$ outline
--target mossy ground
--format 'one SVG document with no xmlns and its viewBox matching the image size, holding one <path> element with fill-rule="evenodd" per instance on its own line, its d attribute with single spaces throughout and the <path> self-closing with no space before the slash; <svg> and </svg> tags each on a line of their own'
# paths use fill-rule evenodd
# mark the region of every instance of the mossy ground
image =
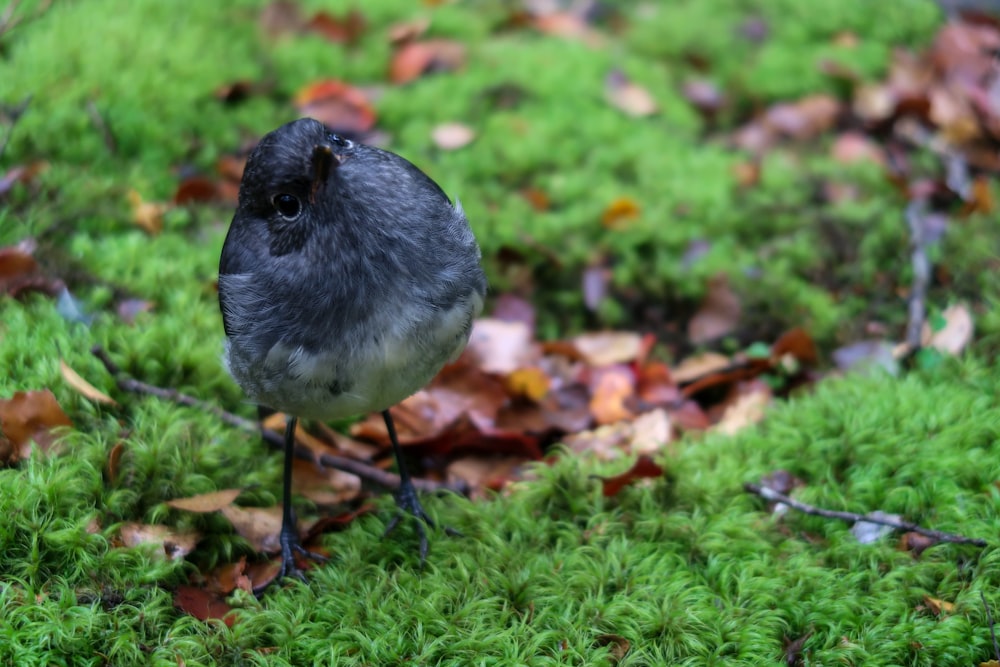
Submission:
<svg viewBox="0 0 1000 667">
<path fill-rule="evenodd" d="M 992 539 L 1000 530 L 997 508 L 1000 465 L 996 313 L 996 241 L 987 219 L 971 218 L 937 250 L 956 276 L 947 292 L 931 294 L 936 308 L 961 297 L 975 300 L 981 337 L 970 357 L 899 379 L 882 376 L 833 380 L 773 411 L 763 425 L 736 436 L 684 441 L 663 461 L 670 478 L 605 500 L 587 476 L 602 467 L 568 457 L 492 502 L 430 501 L 433 512 L 468 535 L 465 539 L 436 538 L 425 570 L 419 568 L 411 533 L 380 540 L 385 516 L 368 516 L 326 539 L 335 561 L 313 572 L 309 585 L 288 585 L 258 600 L 238 597 L 236 624 L 204 623 L 173 608 L 171 591 L 195 566 L 109 545 L 119 522 L 133 520 L 199 527 L 209 536 L 196 555 L 202 568 L 249 552 L 218 517 L 192 517 L 167 509 L 167 499 L 240 485 L 252 504 L 273 505 L 280 489 L 279 458 L 255 441 L 194 410 L 122 396 L 123 409 L 95 407 L 60 381 L 59 357 L 107 392 L 118 393 L 88 348 L 102 343 L 130 374 L 251 414 L 218 362 L 222 334 L 212 283 L 230 211 L 208 206 L 174 210 L 162 234 L 151 238 L 131 224 L 127 192 L 134 188 L 151 200 L 170 197 L 182 164 L 209 171 L 218 157 L 295 115 L 286 99 L 303 85 L 330 75 L 358 84 L 384 81 L 390 52 L 384 29 L 396 21 L 430 15 L 432 35 L 459 39 L 471 49 L 465 69 L 381 91 L 378 125 L 393 136 L 390 147 L 413 160 L 462 201 L 480 239 L 495 294 L 515 284 L 498 251 L 512 247 L 530 268 L 546 337 L 586 326 L 634 324 L 628 307 L 608 305 L 595 320 L 580 308 L 580 270 L 598 257 L 612 257 L 616 287 L 648 303 L 696 304 L 709 277 L 724 269 L 759 323 L 750 335 L 806 325 L 825 347 L 856 338 L 870 318 L 898 327 L 906 311 L 893 286 L 908 282 L 908 250 L 900 197 L 876 169 L 835 165 L 822 145 L 798 161 L 766 157 L 760 186 L 743 193 L 729 173 L 741 157 L 710 137 L 704 121 L 675 92 L 698 61 L 740 104 L 759 105 L 837 87 L 816 68 L 820 59 L 834 59 L 873 79 L 884 72 L 892 46 L 921 47 L 942 19 L 933 3 L 900 0 L 875 6 L 862 0 L 735 2 L 621 3 L 629 27 L 600 47 L 496 27 L 505 20 L 504 2 L 463 2 L 427 8 L 405 0 L 365 4 L 369 28 L 359 45 L 345 49 L 308 35 L 269 41 L 256 26 L 260 3 L 65 2 L 0 38 L 0 102 L 34 96 L 4 155 L 5 165 L 48 160 L 39 189 L 14 192 L 0 213 L 0 246 L 34 235 L 50 270 L 67 278 L 95 321 L 89 326 L 69 322 L 44 298 L 0 302 L 0 396 L 50 386 L 76 426 L 59 457 L 33 459 L 0 473 L 0 659 L 5 664 L 322 664 L 397 665 L 613 664 L 618 635 L 631 645 L 620 665 L 782 663 L 786 642 L 805 636 L 803 664 L 968 665 L 993 657 L 981 596 L 999 608 L 997 549 L 938 545 L 916 560 L 889 541 L 860 546 L 841 523 L 796 515 L 777 524 L 740 485 L 782 467 L 805 479 L 804 501 L 861 512 L 879 509 L 937 528 Z M 652 119 L 629 119 L 604 102 L 604 78 L 613 67 L 650 89 L 663 111 Z M 432 126 L 455 119 L 474 126 L 479 138 L 464 151 L 440 152 L 429 139 Z M 864 198 L 830 210 L 815 203 L 816 182 L 833 174 L 863 189 Z M 239 79 L 271 81 L 274 93 L 228 108 L 212 97 L 214 88 Z M 601 212 L 622 195 L 640 203 L 641 217 L 624 230 L 602 227 Z M 126 326 L 110 310 L 123 291 L 154 302 L 155 310 Z M 748 16 L 762 17 L 772 32 L 762 46 L 733 37 Z M 520 105 L 494 110 L 485 91 L 502 83 L 523 89 Z M 110 447 L 123 438 L 127 446 L 120 480 L 109 485 L 102 474 Z M 545 191 L 552 203 L 540 213 L 514 192 L 529 185 Z M 693 266 L 679 261 L 690 242 L 709 239 L 709 253 Z M 110 151 L 86 108 L 92 103 L 116 136 Z M 936 617 L 923 603 L 925 596 L 956 603 L 952 612 Z M 846 262 L 825 236 L 833 226 L 853 253 Z M 858 35 L 859 49 L 840 49 L 831 38 L 844 30 Z"/>
</svg>

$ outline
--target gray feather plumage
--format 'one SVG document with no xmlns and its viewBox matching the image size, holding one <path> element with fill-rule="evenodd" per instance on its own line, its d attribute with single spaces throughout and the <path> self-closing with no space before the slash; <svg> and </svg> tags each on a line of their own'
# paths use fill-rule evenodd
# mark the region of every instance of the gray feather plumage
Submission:
<svg viewBox="0 0 1000 667">
<path fill-rule="evenodd" d="M 264 137 L 247 162 L 237 208 L 220 260 L 219 296 L 227 338 L 225 362 L 232 375 L 255 402 L 302 417 L 330 419 L 384 409 L 418 390 L 466 344 L 473 319 L 481 308 L 486 286 L 478 247 L 460 205 L 453 205 L 440 188 L 414 165 L 394 154 L 361 144 L 341 145 L 317 121 L 304 119 L 287 124 Z M 315 193 L 311 157 L 317 145 L 330 145 L 338 161 Z M 273 197 L 281 192 L 296 196 L 303 206 L 294 221 L 285 220 L 275 208 Z"/>
</svg>

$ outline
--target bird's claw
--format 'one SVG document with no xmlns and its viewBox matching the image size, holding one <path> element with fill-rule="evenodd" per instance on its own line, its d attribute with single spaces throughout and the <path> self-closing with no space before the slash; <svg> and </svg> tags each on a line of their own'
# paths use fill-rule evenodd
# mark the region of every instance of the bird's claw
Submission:
<svg viewBox="0 0 1000 667">
<path fill-rule="evenodd" d="M 389 535 L 400 523 L 404 516 L 409 515 L 416 519 L 415 526 L 419 542 L 420 565 L 424 565 L 429 549 L 428 537 L 426 527 L 433 529 L 438 526 L 424 509 L 412 484 L 403 484 L 394 495 L 397 506 L 397 512 L 390 520 L 383 534 L 383 538 Z M 455 537 L 465 537 L 461 532 L 448 526 L 442 526 L 447 535 Z"/>
</svg>

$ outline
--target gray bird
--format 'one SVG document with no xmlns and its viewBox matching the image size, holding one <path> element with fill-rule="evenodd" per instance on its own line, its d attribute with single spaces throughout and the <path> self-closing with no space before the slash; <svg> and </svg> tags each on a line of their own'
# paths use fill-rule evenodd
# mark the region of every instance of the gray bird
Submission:
<svg viewBox="0 0 1000 667">
<path fill-rule="evenodd" d="M 382 411 L 400 474 L 400 486 L 395 495 L 398 507 L 416 517 L 422 560 L 428 551 L 424 523 L 433 524 L 421 505 L 403 460 L 389 408 L 419 390 L 466 346 L 474 317 L 481 311 L 486 288 L 478 246 L 459 202 L 452 203 L 432 179 L 400 156 L 332 134 L 317 120 L 301 119 L 277 128 L 262 139 L 247 161 L 240 188 L 238 205 L 221 253 L 219 296 L 226 338 L 224 362 L 229 372 L 253 402 L 288 414 L 285 435 L 281 576 L 303 576 L 294 561 L 294 552 L 311 555 L 300 546 L 290 499 L 295 424 L 298 418 L 329 420 Z M 390 523 L 387 532 L 400 520 L 398 514 Z"/>
</svg>

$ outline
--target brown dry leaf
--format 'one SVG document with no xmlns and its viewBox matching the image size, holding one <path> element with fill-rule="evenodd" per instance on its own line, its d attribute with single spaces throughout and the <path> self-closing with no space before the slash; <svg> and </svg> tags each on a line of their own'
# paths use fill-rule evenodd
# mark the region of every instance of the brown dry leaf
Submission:
<svg viewBox="0 0 1000 667">
<path fill-rule="evenodd" d="M 114 485 L 118 479 L 120 471 L 121 459 L 125 449 L 124 442 L 118 442 L 113 446 L 109 452 L 105 472 L 109 484 Z"/>
<path fill-rule="evenodd" d="M 319 11 L 306 23 L 305 28 L 310 31 L 320 34 L 326 39 L 331 42 L 351 45 L 356 43 L 363 35 L 366 27 L 366 21 L 363 15 L 356 9 L 351 9 L 343 16 L 335 16 L 325 11 Z"/>
<path fill-rule="evenodd" d="M 300 31 L 304 23 L 299 4 L 293 0 L 274 0 L 262 9 L 259 19 L 259 23 L 264 32 L 269 36 L 273 38 L 289 33 Z"/>
<path fill-rule="evenodd" d="M 389 79 L 396 84 L 404 84 L 412 81 L 429 72 L 435 71 L 452 71 L 460 68 L 466 61 L 466 51 L 464 45 L 456 41 L 443 39 L 431 39 L 431 40 L 407 42 L 400 46 L 394 55 L 390 64 Z"/>
<path fill-rule="evenodd" d="M 672 440 L 672 428 L 670 416 L 663 408 L 640 414 L 632 423 L 632 432 L 630 440 L 626 446 L 630 453 L 639 454 L 653 454 L 663 449 Z"/>
<path fill-rule="evenodd" d="M 202 536 L 196 531 L 178 531 L 166 526 L 128 522 L 121 526 L 118 536 L 122 547 L 134 548 L 144 545 L 153 545 L 169 559 L 174 560 L 183 558 L 192 551 Z"/>
<path fill-rule="evenodd" d="M 326 79 L 309 84 L 298 91 L 292 101 L 301 115 L 314 118 L 335 132 L 363 134 L 371 130 L 376 121 L 376 113 L 367 96 L 363 91 L 340 80 Z"/>
<path fill-rule="evenodd" d="M 471 491 L 471 498 L 484 498 L 484 490 L 495 491 L 500 491 L 511 481 L 515 479 L 519 468 L 524 465 L 525 459 L 521 457 L 512 457 L 467 456 L 456 459 L 448 464 L 446 471 L 446 477 L 449 483 L 454 484 L 464 482 Z"/>
<path fill-rule="evenodd" d="M 601 219 L 603 226 L 610 229 L 614 229 L 622 227 L 627 223 L 639 218 L 641 211 L 641 207 L 633 199 L 626 197 L 619 197 L 611 202 L 602 214 Z"/>
<path fill-rule="evenodd" d="M 60 372 L 65 381 L 76 391 L 88 399 L 95 402 L 110 405 L 119 405 L 112 398 L 95 387 L 82 377 L 74 370 L 66 364 L 64 360 L 60 359 Z"/>
<path fill-rule="evenodd" d="M 771 401 L 771 392 L 764 383 L 753 383 L 753 389 L 747 393 L 743 393 L 731 404 L 727 406 L 719 422 L 712 429 L 731 436 L 743 429 L 759 422 L 763 419 L 767 407 Z"/>
<path fill-rule="evenodd" d="M 790 356 L 802 365 L 811 366 L 816 364 L 818 360 L 818 353 L 814 342 L 809 334 L 802 327 L 796 327 L 782 334 L 772 346 L 771 351 L 772 360 L 776 363 L 783 363 L 783 357 Z"/>
<path fill-rule="evenodd" d="M 625 404 L 633 397 L 635 390 L 635 377 L 630 368 L 624 366 L 617 365 L 599 368 L 595 370 L 595 379 L 592 383 L 592 395 L 590 401 L 590 410 L 597 424 L 609 424 L 623 420 L 630 419 L 635 415 Z"/>
<path fill-rule="evenodd" d="M 939 616 L 943 614 L 949 614 L 953 613 L 955 607 L 954 603 L 931 597 L 925 596 L 922 601 L 933 614 Z"/>
<path fill-rule="evenodd" d="M 132 189 L 127 196 L 132 209 L 132 222 L 151 235 L 157 235 L 162 231 L 164 214 L 169 210 L 169 205 L 161 202 L 146 202 L 136 190 Z"/>
<path fill-rule="evenodd" d="M 968 308 L 962 304 L 956 304 L 945 309 L 941 315 L 945 322 L 944 327 L 937 331 L 932 331 L 928 323 L 924 322 L 921 338 L 922 345 L 931 347 L 945 354 L 956 356 L 964 350 L 971 340 L 974 329 L 972 317 Z"/>
<path fill-rule="evenodd" d="M 176 509 L 198 513 L 207 513 L 217 511 L 231 504 L 242 493 L 242 489 L 229 489 L 196 495 L 191 497 L 174 499 L 165 503 L 169 506 Z"/>
<path fill-rule="evenodd" d="M 621 636 L 612 634 L 603 634 L 595 637 L 594 644 L 599 647 L 609 647 L 609 653 L 614 665 L 618 663 L 629 653 L 630 647 L 630 641 Z"/>
<path fill-rule="evenodd" d="M 532 366 L 518 369 L 506 376 L 505 383 L 508 390 L 513 397 L 522 397 L 535 402 L 542 401 L 548 392 L 551 384 L 549 376 L 540 368 L 536 366 Z"/>
<path fill-rule="evenodd" d="M 769 108 L 764 119 L 765 125 L 781 135 L 800 141 L 813 138 L 832 128 L 841 111 L 841 104 L 835 97 L 825 94 L 814 94 L 800 99 L 793 103 L 778 103 Z"/>
<path fill-rule="evenodd" d="M 28 248 L 20 246 L 0 247 L 0 285 L 6 293 L 9 286 L 21 281 L 39 272 L 39 266 Z"/>
<path fill-rule="evenodd" d="M 704 116 L 712 119 L 726 104 L 726 97 L 719 87 L 714 82 L 704 79 L 699 79 L 686 82 L 682 88 L 682 96 L 690 103 Z"/>
<path fill-rule="evenodd" d="M 276 553 L 280 551 L 280 533 L 282 508 L 278 506 L 268 508 L 246 507 L 228 505 L 221 508 L 221 512 L 230 522 L 238 534 L 249 542 L 254 551 L 260 553 Z"/>
<path fill-rule="evenodd" d="M 295 491 L 318 505 L 333 505 L 351 500 L 357 497 L 361 491 L 361 481 L 359 477 L 350 473 L 320 466 L 313 462 L 296 459 L 293 463 L 292 478 Z"/>
<path fill-rule="evenodd" d="M 542 212 L 550 210 L 551 203 L 546 192 L 537 187 L 529 186 L 519 190 L 519 194 L 530 204 L 535 211 Z"/>
<path fill-rule="evenodd" d="M 32 441 L 43 453 L 51 450 L 57 438 L 54 431 L 61 427 L 72 427 L 72 422 L 59 405 L 54 395 L 49 389 L 40 391 L 16 392 L 11 399 L 0 399 L 0 430 L 13 446 L 13 450 L 10 454 L 15 460 L 30 457 Z"/>
<path fill-rule="evenodd" d="M 664 362 L 648 362 L 640 367 L 638 372 L 637 387 L 638 396 L 645 405 L 652 406 L 664 406 L 673 404 L 680 400 L 681 393 L 668 367 Z"/>
<path fill-rule="evenodd" d="M 682 384 L 721 370 L 728 368 L 731 364 L 729 357 L 718 353 L 708 352 L 687 358 L 669 372 L 675 383 Z"/>
<path fill-rule="evenodd" d="M 443 150 L 456 150 L 466 146 L 474 140 L 476 135 L 474 130 L 465 124 L 454 122 L 438 124 L 432 131 L 432 140 L 437 147 Z"/>
<path fill-rule="evenodd" d="M 935 538 L 911 531 L 903 534 L 900 539 L 899 548 L 901 550 L 910 552 L 914 558 L 919 557 L 924 550 L 939 543 Z"/>
<path fill-rule="evenodd" d="M 648 456 L 642 454 L 629 470 L 619 475 L 611 477 L 597 477 L 602 480 L 603 494 L 607 498 L 616 495 L 625 487 L 640 479 L 651 478 L 660 478 L 665 471 Z"/>
<path fill-rule="evenodd" d="M 205 582 L 206 590 L 216 594 L 227 595 L 238 588 L 249 593 L 253 592 L 251 580 L 246 574 L 247 566 L 246 556 L 242 556 L 238 561 L 221 565 L 217 567 L 206 575 Z"/>
<path fill-rule="evenodd" d="M 697 312 L 688 323 L 688 335 L 692 343 L 698 345 L 718 339 L 732 332 L 738 324 L 742 314 L 742 305 L 739 296 L 733 292 L 729 286 L 728 277 L 724 274 L 719 274 L 710 280 L 707 292 Z"/>
<path fill-rule="evenodd" d="M 599 33 L 594 30 L 587 22 L 585 17 L 578 13 L 566 11 L 545 12 L 531 18 L 530 23 L 535 29 L 544 34 L 562 38 L 578 40 L 590 46 L 595 47 L 601 46 L 604 41 Z"/>
<path fill-rule="evenodd" d="M 608 102 L 631 117 L 644 117 L 654 114 L 658 111 L 658 107 L 653 97 L 647 89 L 633 82 L 622 72 L 617 70 L 610 73 L 605 79 L 605 97 Z"/>
<path fill-rule="evenodd" d="M 232 608 L 218 595 L 198 587 L 187 585 L 179 585 L 174 597 L 174 605 L 179 609 L 202 621 L 213 619 L 220 619 L 228 626 L 232 626 L 235 621 L 235 616 L 231 614 Z"/>
<path fill-rule="evenodd" d="M 531 329 L 526 323 L 519 321 L 507 321 L 491 318 L 482 318 L 475 321 L 466 352 L 482 370 L 489 373 L 508 374 L 519 368 L 533 365 L 540 357 L 541 353 L 538 345 L 534 343 Z"/>
<path fill-rule="evenodd" d="M 570 340 L 582 359 L 591 366 L 601 366 L 636 361 L 643 349 L 643 338 L 639 333 L 628 331 L 603 331 L 591 333 L 582 334 Z"/>
<path fill-rule="evenodd" d="M 846 164 L 869 162 L 882 166 L 886 165 L 886 156 L 880 145 L 863 133 L 855 131 L 848 131 L 838 135 L 831 149 L 831 155 L 835 161 Z"/>
<path fill-rule="evenodd" d="M 750 159 L 750 160 L 739 162 L 732 165 L 731 169 L 731 173 L 739 188 L 747 189 L 755 186 L 760 182 L 761 172 L 761 161 L 758 159 Z"/>
</svg>

